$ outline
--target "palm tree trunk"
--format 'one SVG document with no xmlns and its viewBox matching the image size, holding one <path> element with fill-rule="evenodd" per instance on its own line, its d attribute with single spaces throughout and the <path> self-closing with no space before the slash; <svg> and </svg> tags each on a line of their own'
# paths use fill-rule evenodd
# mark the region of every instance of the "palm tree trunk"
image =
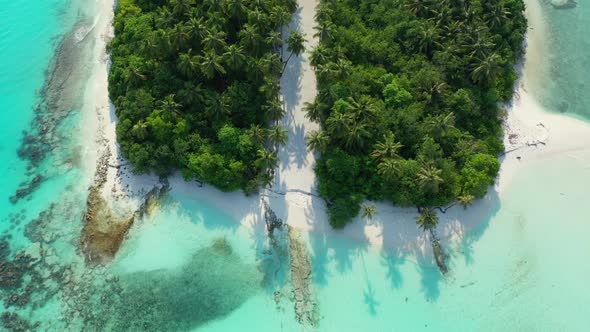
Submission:
<svg viewBox="0 0 590 332">
<path fill-rule="evenodd" d="M 286 67 L 288 64 L 290 60 L 293 55 L 293 52 L 291 52 L 288 58 L 284 63 L 284 65 L 281 73 L 283 73 L 285 71 Z"/>
</svg>

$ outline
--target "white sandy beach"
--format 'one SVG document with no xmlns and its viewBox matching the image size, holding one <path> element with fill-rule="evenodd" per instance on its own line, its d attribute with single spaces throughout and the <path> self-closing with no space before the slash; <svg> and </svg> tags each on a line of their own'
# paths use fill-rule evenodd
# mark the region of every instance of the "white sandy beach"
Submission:
<svg viewBox="0 0 590 332">
<path fill-rule="evenodd" d="M 280 164 L 272 191 L 265 190 L 262 194 L 247 197 L 240 192 L 223 193 L 207 185 L 200 187 L 195 183 L 187 183 L 179 176 L 171 177 L 170 182 L 173 191 L 206 203 L 227 213 L 247 227 L 264 228 L 263 212 L 261 199 L 266 199 L 276 214 L 290 225 L 305 231 L 316 232 L 330 236 L 342 236 L 366 242 L 377 247 L 383 247 L 429 255 L 430 249 L 426 236 L 415 224 L 416 209 L 396 208 L 387 203 L 376 203 L 378 214 L 370 221 L 359 218 L 340 231 L 332 230 L 327 219 L 325 203 L 322 199 L 301 192 L 315 193 L 314 155 L 306 150 L 305 135 L 311 130 L 318 129 L 318 124 L 310 123 L 304 116 L 302 109 L 303 103 L 312 101 L 316 93 L 316 81 L 306 53 L 299 57 L 293 57 L 281 80 L 281 92 L 288 115 L 280 122 L 288 131 L 289 143 L 279 151 Z M 527 36 L 527 53 L 524 60 L 523 76 L 516 89 L 515 100 L 507 110 L 505 143 L 507 151 L 514 150 L 503 157 L 500 173 L 496 184 L 485 197 L 466 210 L 455 206 L 442 215 L 437 231 L 443 241 L 456 240 L 489 216 L 491 212 L 498 208 L 502 194 L 516 173 L 529 163 L 553 154 L 590 148 L 584 145 L 590 141 L 590 125 L 575 119 L 545 112 L 527 91 L 528 82 L 535 81 L 535 68 L 543 65 L 543 18 L 537 1 L 527 1 L 529 29 Z M 95 105 L 92 112 L 86 112 L 85 131 L 94 126 L 99 134 L 99 148 L 86 151 L 89 167 L 94 168 L 97 156 L 95 152 L 109 147 L 113 153 L 110 165 L 121 165 L 115 134 L 116 117 L 108 98 L 107 84 L 108 62 L 103 43 L 113 34 L 109 24 L 112 19 L 112 0 L 98 0 L 102 5 L 102 13 L 95 30 L 103 37 L 96 47 L 98 61 L 94 73 L 94 84 L 87 93 L 88 102 Z M 131 176 L 129 169 L 109 167 L 108 178 L 104 193 L 115 201 L 137 203 L 141 195 L 159 182 L 156 176 Z M 316 0 L 299 0 L 300 7 L 289 26 L 305 33 L 308 41 L 307 48 L 308 53 L 318 42 L 312 38 Z M 539 141 L 545 144 L 530 145 Z"/>
</svg>

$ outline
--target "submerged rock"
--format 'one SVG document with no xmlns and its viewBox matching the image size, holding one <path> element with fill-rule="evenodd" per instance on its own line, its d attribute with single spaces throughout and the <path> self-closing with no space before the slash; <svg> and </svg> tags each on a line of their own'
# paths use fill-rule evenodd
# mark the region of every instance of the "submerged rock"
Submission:
<svg viewBox="0 0 590 332">
<path fill-rule="evenodd" d="M 32 323 L 20 317 L 17 313 L 11 312 L 5 312 L 0 316 L 0 320 L 3 326 L 7 331 L 16 332 L 34 331 L 39 325 L 39 323 Z"/>
<path fill-rule="evenodd" d="M 551 0 L 551 5 L 556 9 L 571 9 L 576 7 L 577 5 L 577 1 L 573 0 Z"/>
<path fill-rule="evenodd" d="M 558 111 L 561 113 L 565 113 L 567 112 L 569 108 L 569 104 L 565 101 L 562 101 L 557 107 Z"/>
<path fill-rule="evenodd" d="M 224 237 L 216 239 L 213 243 L 212 248 L 212 249 L 216 250 L 215 251 L 224 255 L 230 255 L 232 254 L 232 250 L 231 246 L 225 237 Z"/>
<path fill-rule="evenodd" d="M 36 242 L 32 244 L 25 250 L 25 254 L 29 256 L 32 261 L 35 262 L 39 261 L 41 258 L 41 246 L 39 242 Z"/>
<path fill-rule="evenodd" d="M 317 305 L 311 284 L 312 282 L 311 275 L 312 271 L 308 252 L 305 246 L 299 239 L 298 231 L 288 226 L 288 234 L 291 272 L 291 279 L 293 290 L 294 307 L 296 318 L 300 324 L 308 324 L 312 326 L 317 326 L 319 322 L 319 316 L 317 310 Z"/>
<path fill-rule="evenodd" d="M 16 190 L 14 195 L 10 197 L 11 203 L 15 204 L 20 200 L 28 196 L 36 190 L 40 186 L 44 179 L 42 175 L 37 175 L 28 182 L 20 185 L 22 186 Z"/>
</svg>

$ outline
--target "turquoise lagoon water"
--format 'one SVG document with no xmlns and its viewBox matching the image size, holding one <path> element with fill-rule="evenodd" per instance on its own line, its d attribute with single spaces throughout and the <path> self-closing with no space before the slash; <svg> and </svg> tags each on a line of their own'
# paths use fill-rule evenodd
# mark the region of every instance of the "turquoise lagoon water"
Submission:
<svg viewBox="0 0 590 332">
<path fill-rule="evenodd" d="M 11 249 L 9 261 L 32 242 L 40 242 L 46 253 L 45 262 L 24 276 L 21 290 L 2 290 L 1 330 L 14 328 L 18 322 L 32 330 L 261 331 L 586 331 L 590 323 L 586 308 L 590 300 L 589 274 L 590 230 L 586 209 L 590 174 L 590 151 L 571 151 L 527 165 L 500 196 L 497 208 L 459 243 L 447 244 L 452 272 L 444 279 L 431 259 L 413 253 L 372 248 L 363 243 L 317 233 L 301 236 L 309 252 L 312 269 L 312 287 L 320 323 L 315 327 L 296 322 L 288 269 L 287 249 L 282 245 L 271 246 L 263 232 L 243 227 L 223 212 L 173 190 L 156 212 L 133 227 L 115 260 L 106 267 L 86 267 L 77 251 L 87 180 L 76 160 L 76 143 L 61 134 L 77 130 L 79 103 L 67 103 L 72 112 L 59 121 L 48 157 L 34 165 L 18 157 L 17 151 L 22 147 L 23 131 L 30 132 L 35 123 L 35 107 L 42 101 L 45 76 L 56 51 L 77 23 L 93 13 L 88 3 L 63 1 L 1 1 L 0 6 L 0 110 L 1 123 L 0 158 L 2 197 L 0 201 L 0 230 Z M 548 26 L 548 68 L 538 68 L 553 81 L 531 92 L 551 111 L 560 111 L 558 106 L 567 103 L 567 113 L 581 117 L 589 116 L 590 96 L 584 88 L 590 69 L 585 62 L 590 40 L 584 34 L 584 23 L 590 16 L 590 4 L 581 1 L 576 9 L 557 11 L 542 3 Z M 32 194 L 14 204 L 10 202 L 11 195 L 39 173 L 46 178 Z M 81 97 L 85 75 L 77 75 L 80 84 L 72 84 L 68 96 Z M 10 297 L 28 287 L 31 297 L 16 305 Z M 8 312 L 20 315 L 7 317 Z"/>
<path fill-rule="evenodd" d="M 551 50 L 546 56 L 548 68 L 539 69 L 543 84 L 535 84 L 536 90 L 536 95 L 546 108 L 553 111 L 584 119 L 590 118 L 590 94 L 584 92 L 590 88 L 588 80 L 590 73 L 587 54 L 590 49 L 590 40 L 587 36 L 586 28 L 590 22 L 590 1 L 581 0 L 574 10 L 547 10 L 543 12 L 546 17 L 547 31 L 546 41 Z"/>
</svg>

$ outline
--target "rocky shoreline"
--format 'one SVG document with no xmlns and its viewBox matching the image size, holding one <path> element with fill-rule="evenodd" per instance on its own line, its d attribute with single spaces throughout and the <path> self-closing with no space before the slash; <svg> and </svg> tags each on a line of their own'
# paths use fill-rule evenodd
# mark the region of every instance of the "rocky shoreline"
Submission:
<svg viewBox="0 0 590 332">
<path fill-rule="evenodd" d="M 109 170 L 109 161 L 111 158 L 110 148 L 106 147 L 105 151 L 101 155 L 97 162 L 94 184 L 90 187 L 86 205 L 86 211 L 83 218 L 84 225 L 82 229 L 80 248 L 88 264 L 103 264 L 109 262 L 115 255 L 118 251 L 129 230 L 134 223 L 152 212 L 159 199 L 160 199 L 167 193 L 169 188 L 167 183 L 155 186 L 143 197 L 141 205 L 133 212 L 125 215 L 121 215 L 113 210 L 110 203 L 102 194 L 102 189 L 107 181 L 107 177 Z"/>
</svg>

